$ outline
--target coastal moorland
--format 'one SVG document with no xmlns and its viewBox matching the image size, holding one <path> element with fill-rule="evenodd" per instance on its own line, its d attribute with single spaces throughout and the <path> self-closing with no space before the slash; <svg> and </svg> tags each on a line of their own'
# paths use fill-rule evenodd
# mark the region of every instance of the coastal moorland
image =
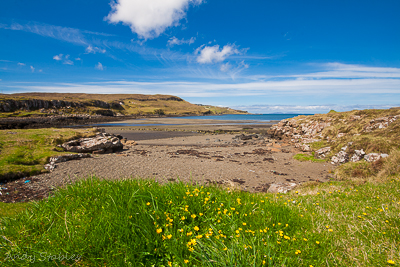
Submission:
<svg viewBox="0 0 400 267">
<path fill-rule="evenodd" d="M 175 115 L 173 116 L 186 115 L 219 114 L 243 114 L 248 113 L 243 111 L 231 109 L 227 107 L 219 107 L 208 105 L 198 105 L 190 103 L 178 97 L 169 95 L 153 95 L 131 94 L 103 94 L 57 93 L 18 93 L 16 94 L 4 94 L 0 95 L 0 107 L 1 117 L 23 117 L 61 115 L 81 115 L 85 114 L 90 115 L 117 116 L 164 115 Z"/>
</svg>

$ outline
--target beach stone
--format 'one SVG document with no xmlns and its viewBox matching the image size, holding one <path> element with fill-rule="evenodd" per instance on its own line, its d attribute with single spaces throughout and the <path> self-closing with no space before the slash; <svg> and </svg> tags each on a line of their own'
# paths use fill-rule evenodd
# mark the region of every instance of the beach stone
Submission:
<svg viewBox="0 0 400 267">
<path fill-rule="evenodd" d="M 78 153 L 80 154 L 72 154 L 62 155 L 54 157 L 52 157 L 49 159 L 49 163 L 44 165 L 44 168 L 49 171 L 51 172 L 55 169 L 57 165 L 56 163 L 66 162 L 66 161 L 79 159 L 83 158 L 87 158 L 92 157 L 88 154 Z"/>
<path fill-rule="evenodd" d="M 388 154 L 371 153 L 370 153 L 366 155 L 365 154 L 364 159 L 368 162 L 373 162 L 377 161 L 382 158 L 388 157 Z"/>
<path fill-rule="evenodd" d="M 86 153 L 100 150 L 109 151 L 115 151 L 123 149 L 123 145 L 118 137 L 114 135 L 105 133 L 100 133 L 96 136 L 91 138 L 81 138 L 77 140 L 72 140 L 61 145 L 67 151 L 81 153 Z"/>
<path fill-rule="evenodd" d="M 349 159 L 348 153 L 344 152 L 345 151 L 340 151 L 340 152 L 336 154 L 336 155 L 331 158 L 331 163 L 334 164 L 339 164 L 346 163 Z"/>
<path fill-rule="evenodd" d="M 295 183 L 275 183 L 271 184 L 267 191 L 267 193 L 286 193 L 296 187 L 297 184 Z"/>
<path fill-rule="evenodd" d="M 123 145 L 129 147 L 136 146 L 137 144 L 134 140 L 130 140 L 122 139 L 121 142 Z"/>
<path fill-rule="evenodd" d="M 355 162 L 360 161 L 363 157 L 364 159 L 365 154 L 366 154 L 363 150 L 363 149 L 359 150 L 355 150 L 355 152 L 351 158 L 350 161 Z"/>
<path fill-rule="evenodd" d="M 80 153 L 78 154 L 70 154 L 53 157 L 52 156 L 49 160 L 49 162 L 51 162 L 57 163 L 64 162 L 71 160 L 79 159 L 84 158 L 88 158 L 92 156 L 89 154 Z"/>
<path fill-rule="evenodd" d="M 311 151 L 311 147 L 310 146 L 306 144 L 302 144 L 301 146 L 301 150 L 304 152 L 308 152 Z"/>
<path fill-rule="evenodd" d="M 338 133 L 337 138 L 341 138 L 341 137 L 345 136 L 345 133 Z"/>
<path fill-rule="evenodd" d="M 331 149 L 331 147 L 325 147 L 320 149 L 316 151 L 315 152 L 315 156 L 319 158 L 325 158 L 327 153 L 329 153 Z"/>
</svg>

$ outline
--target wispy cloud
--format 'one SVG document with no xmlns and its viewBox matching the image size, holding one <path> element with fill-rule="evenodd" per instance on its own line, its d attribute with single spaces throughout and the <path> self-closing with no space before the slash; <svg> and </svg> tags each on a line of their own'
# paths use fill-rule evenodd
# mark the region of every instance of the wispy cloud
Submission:
<svg viewBox="0 0 400 267">
<path fill-rule="evenodd" d="M 26 66 L 26 64 L 24 63 L 19 62 L 18 64 L 17 62 L 17 65 L 22 66 Z"/>
<path fill-rule="evenodd" d="M 96 63 L 95 69 L 103 71 L 104 69 L 103 64 L 99 62 L 98 63 L 97 65 Z"/>
<path fill-rule="evenodd" d="M 86 48 L 85 52 L 86 50 L 86 53 L 94 53 L 92 54 L 101 53 L 106 53 L 106 50 L 104 49 L 102 49 L 98 47 L 94 47 L 91 45 L 90 45 Z"/>
<path fill-rule="evenodd" d="M 11 30 L 22 31 L 28 32 L 64 41 L 76 44 L 81 45 L 87 46 L 88 42 L 85 36 L 81 30 L 72 28 L 58 26 L 40 23 L 34 22 L 30 22 L 25 24 L 15 23 L 15 22 L 9 25 L 4 24 L 0 24 L 0 28 Z"/>
<path fill-rule="evenodd" d="M 61 54 L 53 56 L 53 59 L 57 61 L 61 61 L 63 56 L 63 54 Z"/>
<path fill-rule="evenodd" d="M 175 37 L 170 38 L 167 43 L 167 45 L 171 47 L 175 45 L 180 45 L 187 44 L 189 45 L 194 43 L 196 39 L 197 38 L 193 37 L 189 39 L 185 40 L 184 38 L 180 39 L 179 39 L 174 36 Z"/>
<path fill-rule="evenodd" d="M 131 28 L 132 32 L 137 33 L 139 37 L 146 39 L 150 39 L 158 37 L 162 33 L 169 27 L 175 26 L 179 25 L 179 21 L 186 16 L 186 11 L 190 4 L 201 4 L 203 0 L 172 0 L 152 1 L 132 0 L 128 1 L 124 0 L 117 0 L 111 2 L 112 11 L 109 14 L 105 19 L 111 23 L 117 23 L 121 22 Z"/>
<path fill-rule="evenodd" d="M 208 73 L 207 69 L 212 65 L 207 65 L 197 71 L 196 76 L 210 75 L 211 79 L 193 79 L 169 81 L 158 81 L 157 77 L 147 77 L 148 82 L 141 82 L 133 80 L 118 80 L 93 83 L 72 83 L 68 84 L 52 83 L 38 85 L 14 83 L 3 84 L 11 92 L 34 91 L 41 91 L 46 92 L 53 91 L 62 92 L 113 93 L 169 94 L 187 98 L 197 98 L 213 100 L 217 98 L 221 99 L 234 98 L 239 102 L 246 98 L 256 99 L 260 105 L 256 106 L 243 106 L 245 109 L 260 113 L 277 112 L 281 109 L 289 110 L 287 104 L 293 104 L 289 109 L 296 113 L 301 113 L 305 110 L 316 111 L 330 109 L 340 110 L 340 106 L 332 107 L 339 104 L 356 109 L 357 104 L 378 107 L 400 105 L 400 77 L 392 75 L 400 72 L 399 68 L 372 68 L 364 66 L 328 63 L 321 66 L 323 74 L 322 78 L 318 72 L 313 71 L 307 74 L 287 76 L 265 76 L 256 80 L 251 77 L 246 79 L 242 74 L 238 82 L 233 81 L 227 82 L 217 77 L 212 77 L 213 72 Z M 343 78 L 328 73 L 338 71 L 338 65 L 342 71 L 347 69 L 357 73 L 367 69 L 369 73 L 368 77 L 354 78 L 345 73 Z M 104 66 L 99 62 L 95 67 L 99 70 L 105 70 Z M 241 69 L 246 68 L 246 63 L 241 62 Z M 225 64 L 232 72 L 235 67 Z M 378 78 L 377 74 L 386 74 Z"/>
<path fill-rule="evenodd" d="M 239 105 L 231 106 L 231 108 L 249 111 L 250 113 L 267 114 L 275 114 L 279 113 L 290 114 L 307 114 L 326 113 L 331 110 L 340 111 L 362 110 L 365 109 L 387 109 L 400 106 L 400 100 L 398 104 L 390 105 L 337 105 L 333 104 L 329 105 Z"/>
<path fill-rule="evenodd" d="M 376 67 L 370 67 L 366 66 L 349 64 L 337 63 L 333 63 L 319 64 L 318 67 L 325 70 L 323 71 L 306 74 L 297 75 L 293 75 L 293 77 L 304 78 L 322 79 L 325 78 L 341 78 L 339 79 L 348 78 L 400 78 L 400 68 Z"/>
<path fill-rule="evenodd" d="M 74 65 L 74 62 L 69 59 L 70 57 L 70 55 L 66 55 L 64 56 L 63 54 L 59 54 L 54 56 L 53 55 L 53 59 L 57 61 L 63 61 L 63 64 L 70 65 Z"/>
<path fill-rule="evenodd" d="M 132 42 L 126 42 L 118 41 L 115 36 L 110 34 L 93 32 L 74 28 L 64 27 L 40 23 L 36 22 L 20 23 L 15 22 L 10 24 L 0 24 L 0 29 L 4 29 L 29 32 L 35 34 L 45 37 L 47 37 L 66 42 L 79 46 L 85 47 L 85 53 L 99 53 L 103 54 L 112 49 L 126 51 L 140 54 L 146 59 L 163 61 L 163 59 L 173 61 L 186 61 L 189 55 L 178 52 L 170 51 L 166 49 L 158 49 L 136 44 Z M 12 62 L 5 60 L 0 60 L 2 62 Z"/>
</svg>

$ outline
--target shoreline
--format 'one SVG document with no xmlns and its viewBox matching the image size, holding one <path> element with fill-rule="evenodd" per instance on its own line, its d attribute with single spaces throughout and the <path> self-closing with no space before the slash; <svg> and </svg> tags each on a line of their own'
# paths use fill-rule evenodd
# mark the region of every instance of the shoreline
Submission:
<svg viewBox="0 0 400 267">
<path fill-rule="evenodd" d="M 106 179 L 116 180 L 125 178 L 134 179 L 138 178 L 153 179 L 161 183 L 181 181 L 186 183 L 215 184 L 253 193 L 267 191 L 271 184 L 285 184 L 292 183 L 299 184 L 310 181 L 325 182 L 330 180 L 332 166 L 327 163 L 298 162 L 292 158 L 298 151 L 289 143 L 269 138 L 267 132 L 271 125 L 263 124 L 252 127 L 245 125 L 204 125 L 188 120 L 186 125 L 163 126 L 153 127 L 106 127 L 105 131 L 109 133 L 118 134 L 129 140 L 134 140 L 138 145 L 124 147 L 122 151 L 110 154 L 94 154 L 89 158 L 58 163 L 53 172 L 33 176 L 6 183 L 4 187 L 12 188 L 17 191 L 18 195 L 0 198 L 2 202 L 17 202 L 44 199 L 56 188 L 65 186 L 78 180 L 87 178 L 93 175 Z M 159 120 L 161 118 L 154 118 L 149 121 Z"/>
</svg>

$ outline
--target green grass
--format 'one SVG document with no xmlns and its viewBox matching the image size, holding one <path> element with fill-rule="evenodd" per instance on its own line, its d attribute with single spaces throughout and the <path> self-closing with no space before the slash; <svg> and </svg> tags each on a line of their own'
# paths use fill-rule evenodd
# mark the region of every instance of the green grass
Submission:
<svg viewBox="0 0 400 267">
<path fill-rule="evenodd" d="M 57 155 L 65 154 L 65 152 L 59 152 L 55 151 L 57 145 L 74 138 L 93 135 L 93 131 L 89 130 L 57 129 L 50 128 L 49 129 L 13 130 L 0 130 L 0 180 L 10 178 L 17 176 L 32 175 L 37 174 L 44 171 L 43 165 L 46 163 L 49 157 Z"/>
<path fill-rule="evenodd" d="M 313 151 L 311 155 L 307 154 L 300 153 L 293 156 L 294 159 L 301 161 L 305 161 L 320 162 L 325 162 L 328 160 L 324 159 L 319 159 L 314 157 L 314 153 Z"/>
<path fill-rule="evenodd" d="M 6 203 L 0 202 L 0 218 L 3 217 L 12 217 L 22 212 L 23 211 L 31 205 L 32 204 L 27 202 L 15 203 Z"/>
<path fill-rule="evenodd" d="M 65 265 L 86 266 L 323 266 L 399 266 L 400 239 L 399 198 L 400 178 L 395 177 L 381 184 L 367 183 L 360 185 L 352 182 L 310 183 L 289 194 L 253 194 L 214 187 L 191 186 L 180 183 L 160 184 L 147 180 L 132 180 L 110 181 L 93 178 L 81 181 L 60 191 L 47 200 L 32 204 L 28 210 L 13 218 L 2 218 L 0 222 L 0 256 L 8 266 L 48 266 Z M 70 259 L 59 259 L 63 255 Z"/>
</svg>

